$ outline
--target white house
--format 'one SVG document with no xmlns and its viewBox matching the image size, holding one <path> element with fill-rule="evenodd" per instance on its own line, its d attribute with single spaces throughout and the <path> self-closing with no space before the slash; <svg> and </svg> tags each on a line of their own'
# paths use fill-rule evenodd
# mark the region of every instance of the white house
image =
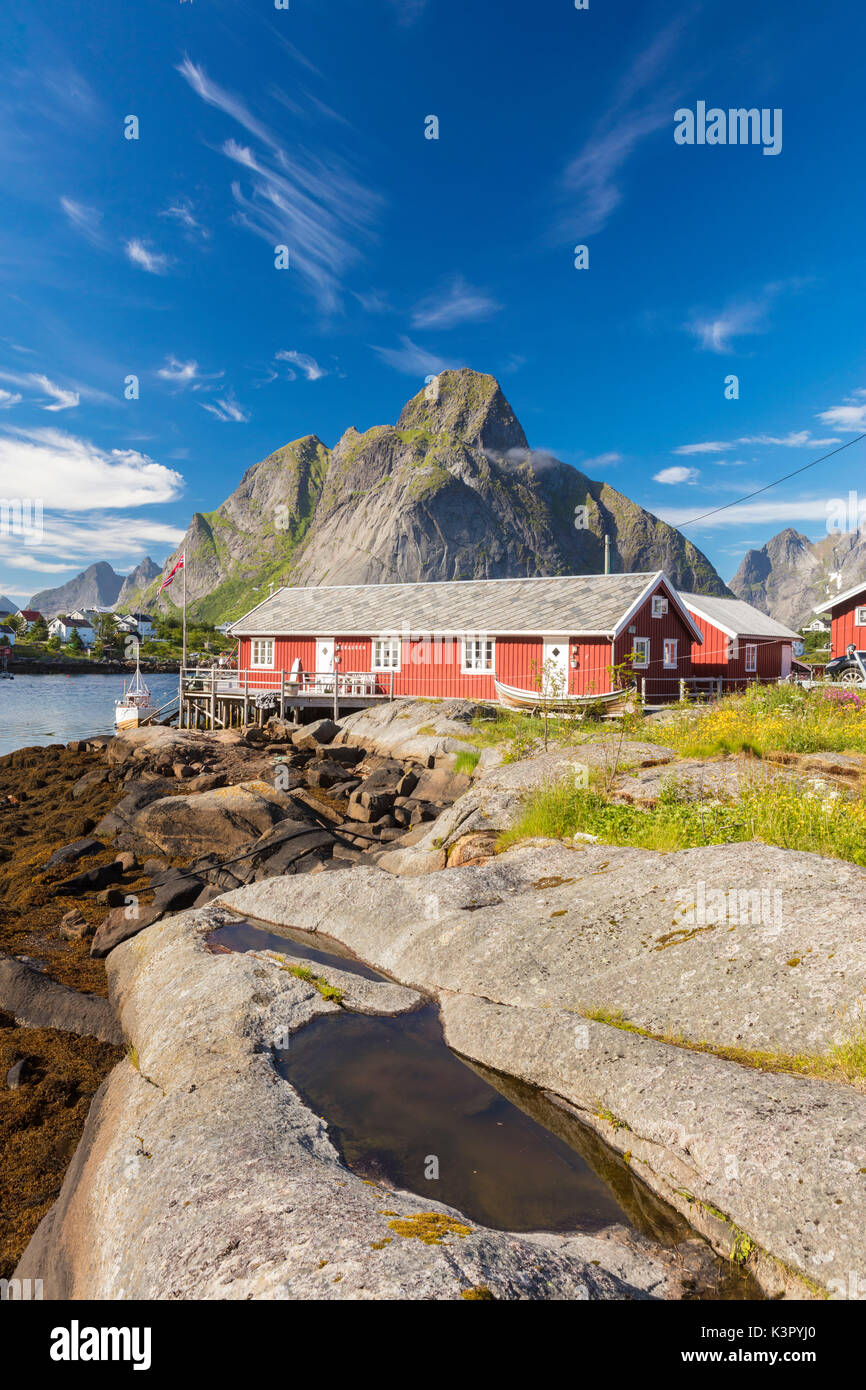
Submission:
<svg viewBox="0 0 866 1390">
<path fill-rule="evenodd" d="M 133 620 L 138 632 L 143 639 L 154 637 L 156 629 L 152 619 L 148 614 L 138 612 L 124 615 Z"/>
<path fill-rule="evenodd" d="M 76 631 L 83 646 L 87 649 L 93 645 L 95 638 L 95 631 L 90 623 L 76 620 L 70 617 L 66 618 L 59 616 L 52 620 L 48 627 L 49 637 L 57 635 L 64 644 L 69 641 L 73 631 Z"/>
<path fill-rule="evenodd" d="M 26 625 L 25 631 L 29 632 L 36 622 L 41 620 L 43 616 L 38 610 L 23 609 L 19 609 L 15 616 L 23 620 Z"/>
</svg>

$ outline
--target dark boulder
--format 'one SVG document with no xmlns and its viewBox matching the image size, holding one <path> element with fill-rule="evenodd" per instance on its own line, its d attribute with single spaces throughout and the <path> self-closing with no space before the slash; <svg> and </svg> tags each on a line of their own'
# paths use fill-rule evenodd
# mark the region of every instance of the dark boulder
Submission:
<svg viewBox="0 0 866 1390">
<path fill-rule="evenodd" d="M 43 867 L 47 870 L 58 866 L 76 862 L 84 858 L 103 852 L 106 847 L 100 840 L 90 837 L 86 837 L 70 843 L 55 851 L 46 862 Z"/>
<path fill-rule="evenodd" d="M 0 957 L 0 1009 L 12 1014 L 18 1023 L 35 1028 L 53 1028 L 81 1035 L 90 1035 L 115 1045 L 122 1042 L 122 1030 L 108 1000 L 79 992 L 60 984 L 22 962 L 10 957 Z"/>
</svg>

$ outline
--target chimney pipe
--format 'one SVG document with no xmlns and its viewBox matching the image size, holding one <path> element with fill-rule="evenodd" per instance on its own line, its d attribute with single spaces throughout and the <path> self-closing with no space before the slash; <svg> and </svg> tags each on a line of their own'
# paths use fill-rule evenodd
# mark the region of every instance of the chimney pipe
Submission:
<svg viewBox="0 0 866 1390">
<path fill-rule="evenodd" d="M 604 536 L 604 574 L 610 574 L 610 541 L 609 537 L 606 533 Z"/>
</svg>

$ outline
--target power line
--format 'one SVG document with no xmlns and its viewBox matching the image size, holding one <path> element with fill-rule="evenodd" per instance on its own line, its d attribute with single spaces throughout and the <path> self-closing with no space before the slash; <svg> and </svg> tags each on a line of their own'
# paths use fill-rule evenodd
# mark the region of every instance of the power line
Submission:
<svg viewBox="0 0 866 1390">
<path fill-rule="evenodd" d="M 702 520 L 749 500 L 794 477 L 841 452 L 866 438 L 866 431 L 853 439 L 815 460 L 772 482 L 738 499 L 711 510 L 680 524 L 677 529 L 681 529 L 693 525 Z"/>
</svg>

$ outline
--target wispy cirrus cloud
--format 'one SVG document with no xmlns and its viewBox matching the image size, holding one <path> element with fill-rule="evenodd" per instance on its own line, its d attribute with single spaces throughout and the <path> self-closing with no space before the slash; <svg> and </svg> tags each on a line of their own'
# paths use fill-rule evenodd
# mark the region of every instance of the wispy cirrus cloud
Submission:
<svg viewBox="0 0 866 1390">
<path fill-rule="evenodd" d="M 237 401 L 232 392 L 228 392 L 223 398 L 210 402 L 199 401 L 200 406 L 222 422 L 229 423 L 245 423 L 249 421 L 250 415 Z"/>
<path fill-rule="evenodd" d="M 141 240 L 136 237 L 127 241 L 124 247 L 126 255 L 130 261 L 148 273 L 159 275 L 165 275 L 168 271 L 170 261 L 167 255 L 153 251 Z"/>
<path fill-rule="evenodd" d="M 708 530 L 741 525 L 777 524 L 790 525 L 796 522 L 805 523 L 819 521 L 826 524 L 828 513 L 826 496 L 820 498 L 810 497 L 795 497 L 788 499 L 745 503 L 725 509 L 701 520 L 701 527 Z M 691 520 L 698 508 L 694 505 L 689 508 L 661 508 L 653 513 L 672 526 L 681 526 Z"/>
<path fill-rule="evenodd" d="M 262 148 L 258 153 L 230 138 L 222 144 L 222 152 L 244 172 L 231 185 L 236 221 L 272 246 L 287 245 L 290 255 L 290 268 L 299 271 L 307 281 L 322 311 L 330 313 L 340 309 L 343 270 L 356 263 L 360 256 L 359 242 L 371 234 L 382 200 L 358 181 L 338 154 L 324 151 L 320 156 L 288 152 L 265 125 L 240 98 L 211 80 L 203 68 L 186 57 L 177 70 L 199 97 L 240 125 Z"/>
<path fill-rule="evenodd" d="M 624 173 L 629 160 L 645 139 L 671 123 L 675 90 L 671 82 L 664 82 L 664 74 L 680 41 L 686 20 L 678 18 L 666 25 L 626 69 L 615 89 L 612 103 L 596 122 L 591 135 L 565 169 L 561 178 L 561 192 L 572 204 L 558 231 L 581 238 L 601 231 L 624 198 Z"/>
<path fill-rule="evenodd" d="M 579 468 L 583 471 L 588 468 L 614 467 L 622 461 L 623 457 L 619 452 L 609 451 L 580 461 Z"/>
<path fill-rule="evenodd" d="M 410 26 L 416 22 L 424 12 L 427 6 L 427 0 L 389 0 L 400 25 L 406 27 Z"/>
<path fill-rule="evenodd" d="M 191 386 L 194 390 L 203 387 L 207 383 L 220 379 L 224 375 L 223 371 L 212 373 L 202 373 L 196 360 L 192 359 L 185 362 L 181 361 L 173 355 L 169 355 L 162 367 L 157 370 L 157 376 L 181 390 Z"/>
<path fill-rule="evenodd" d="M 174 221 L 194 240 L 208 240 L 211 236 L 211 232 L 195 215 L 192 202 L 188 199 L 182 198 L 171 204 L 161 212 L 160 216 Z"/>
<path fill-rule="evenodd" d="M 105 239 L 102 227 L 103 213 L 98 209 L 84 204 L 67 197 L 63 196 L 59 199 L 61 207 L 71 226 L 93 245 L 104 245 Z"/>
<path fill-rule="evenodd" d="M 488 319 L 503 307 L 487 293 L 471 285 L 460 275 L 454 277 L 437 292 L 420 301 L 413 312 L 412 323 L 413 328 L 446 329 L 461 323 Z"/>
<path fill-rule="evenodd" d="M 712 441 L 679 446 L 672 450 L 673 454 L 683 456 L 724 453 L 745 446 L 796 448 L 818 448 L 829 447 L 840 442 L 837 437 L 816 438 L 807 430 L 789 432 L 786 436 L 776 436 L 765 434 L 746 436 L 728 442 Z M 743 460 L 735 460 L 728 465 L 739 464 Z"/>
<path fill-rule="evenodd" d="M 757 294 L 733 299 L 719 311 L 696 311 L 683 327 L 697 339 L 701 349 L 723 354 L 735 351 L 735 339 L 768 332 L 770 313 L 775 302 L 784 294 L 802 289 L 809 281 L 796 277 L 787 280 L 768 283 Z"/>
<path fill-rule="evenodd" d="M 289 364 L 287 375 L 289 380 L 295 380 L 299 371 L 308 381 L 315 381 L 323 378 L 328 375 L 327 369 L 323 367 L 311 355 L 292 350 L 280 350 L 275 355 L 275 359 Z"/>
<path fill-rule="evenodd" d="M 19 373 L 0 370 L 0 380 L 16 386 L 28 389 L 33 392 L 32 403 L 47 411 L 54 412 L 76 407 L 80 404 L 81 388 L 73 389 L 60 386 L 44 374 L 35 372 Z M 6 408 L 23 400 L 22 393 L 12 393 L 4 392 Z"/>
<path fill-rule="evenodd" d="M 416 344 L 407 335 L 401 335 L 400 342 L 401 346 L 397 348 L 386 348 L 373 346 L 373 351 L 377 353 L 381 359 L 396 370 L 408 375 L 417 376 L 437 375 L 441 371 L 460 365 L 456 360 L 448 360 Z"/>
</svg>

